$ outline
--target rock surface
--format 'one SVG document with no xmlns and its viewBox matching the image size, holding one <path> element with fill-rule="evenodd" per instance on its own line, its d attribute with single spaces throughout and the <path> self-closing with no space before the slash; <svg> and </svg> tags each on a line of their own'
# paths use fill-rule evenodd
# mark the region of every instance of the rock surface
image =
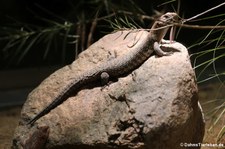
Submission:
<svg viewBox="0 0 225 149">
<path fill-rule="evenodd" d="M 143 37 L 147 35 L 147 31 L 133 31 L 129 33 L 126 31 L 120 31 L 105 36 L 79 55 L 78 59 L 69 66 L 66 66 L 54 73 L 45 80 L 34 90 L 30 93 L 21 113 L 21 119 L 14 136 L 13 145 L 14 148 L 20 148 L 23 142 L 30 139 L 30 132 L 35 131 L 36 127 L 49 127 L 49 136 L 46 144 L 46 148 L 55 148 L 108 149 L 113 148 L 164 149 L 182 149 L 181 143 L 198 143 L 202 141 L 204 134 L 204 122 L 200 106 L 198 103 L 197 88 L 195 80 L 195 75 L 190 63 L 187 49 L 182 45 L 176 42 L 170 44 L 166 44 L 164 49 L 175 48 L 181 52 L 176 52 L 169 56 L 159 57 L 153 55 L 140 67 L 128 75 L 112 81 L 110 85 L 102 87 L 92 84 L 73 95 L 62 104 L 43 117 L 38 120 L 33 127 L 28 126 L 25 124 L 28 119 L 33 117 L 50 103 L 68 83 L 80 73 L 99 64 L 127 53 L 132 45 Z"/>
</svg>

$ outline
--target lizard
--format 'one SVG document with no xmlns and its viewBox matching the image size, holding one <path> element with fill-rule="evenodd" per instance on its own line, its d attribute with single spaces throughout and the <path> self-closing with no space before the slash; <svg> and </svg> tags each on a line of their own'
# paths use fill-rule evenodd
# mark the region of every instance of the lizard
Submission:
<svg viewBox="0 0 225 149">
<path fill-rule="evenodd" d="M 47 114 L 70 97 L 72 93 L 77 93 L 83 86 L 94 82 L 101 79 L 104 79 L 104 77 L 117 78 L 129 73 L 136 69 L 144 63 L 152 54 L 154 52 L 159 56 L 167 56 L 171 54 L 171 52 L 164 52 L 160 47 L 161 40 L 163 39 L 168 30 L 173 24 L 178 22 L 178 14 L 171 12 L 167 12 L 159 17 L 154 23 L 145 39 L 142 39 L 140 44 L 133 45 L 136 49 L 127 53 L 129 54 L 112 59 L 105 63 L 101 63 L 92 69 L 86 71 L 79 76 L 66 86 L 62 92 L 45 108 L 35 116 L 29 120 L 27 124 L 33 125 L 38 119 Z"/>
</svg>

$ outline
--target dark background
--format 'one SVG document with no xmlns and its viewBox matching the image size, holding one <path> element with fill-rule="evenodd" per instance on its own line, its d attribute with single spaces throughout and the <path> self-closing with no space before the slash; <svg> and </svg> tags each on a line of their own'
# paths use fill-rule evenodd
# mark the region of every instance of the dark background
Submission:
<svg viewBox="0 0 225 149">
<path fill-rule="evenodd" d="M 9 26 L 13 28 L 19 29 L 24 25 L 33 25 L 40 26 L 43 28 L 48 27 L 50 25 L 38 18 L 43 18 L 57 22 L 64 23 L 62 22 L 69 21 L 73 23 L 77 23 L 77 18 L 80 16 L 79 12 L 86 12 L 86 14 L 90 14 L 90 17 L 93 17 L 95 11 L 99 3 L 96 3 L 96 8 L 94 8 L 95 5 L 91 5 L 92 0 L 87 1 L 59 0 L 1 0 L 0 3 L 0 27 Z M 6 57 L 4 52 L 0 50 L 0 69 L 5 70 L 5 69 L 37 67 L 42 66 L 61 65 L 65 65 L 71 63 L 75 58 L 75 54 L 74 46 L 67 46 L 65 54 L 62 61 L 62 55 L 60 51 L 61 43 L 61 39 L 58 39 L 58 47 L 57 49 L 53 47 L 46 59 L 43 59 L 43 54 L 45 50 L 44 46 L 46 43 L 35 44 L 24 57 L 21 62 L 18 63 Z M 218 0 L 209 1 L 201 0 L 181 0 L 180 11 L 179 13 L 182 17 L 187 18 L 191 17 L 223 2 L 224 1 Z M 147 15 L 151 16 L 155 10 L 165 12 L 170 11 L 174 11 L 173 7 L 177 10 L 177 1 L 167 4 L 161 6 L 159 5 L 167 1 L 159 0 L 134 0 L 137 6 L 141 8 Z M 179 35 L 176 40 L 182 43 L 188 47 L 192 45 L 201 38 L 203 38 L 211 30 L 199 30 L 189 29 L 183 28 L 179 33 Z M 108 32 L 114 31 L 112 29 L 99 27 L 95 31 L 93 38 L 93 42 L 97 40 L 103 36 Z M 218 18 L 216 19 L 212 19 L 205 21 L 194 22 L 190 24 L 207 25 L 215 25 L 224 18 Z M 136 5 L 130 1 L 122 2 L 118 0 L 114 0 L 113 3 L 119 6 L 127 8 L 129 10 L 129 6 Z M 200 17 L 201 18 L 208 16 L 216 15 L 224 13 L 225 6 L 221 7 L 205 15 Z M 203 48 L 202 49 L 203 45 L 199 46 L 189 49 L 190 53 L 192 53 L 211 48 L 215 46 L 211 44 Z M 6 44 L 6 41 L 0 40 L 1 49 L 3 49 Z M 148 27 L 151 22 L 147 20 L 143 26 L 144 27 Z M 201 62 L 212 57 L 209 54 L 207 57 L 201 58 Z M 100 22 L 98 26 L 109 25 L 105 22 Z M 211 38 L 216 38 L 221 34 L 214 34 Z M 218 64 L 222 65 L 224 61 L 220 60 Z M 90 28 L 91 24 L 87 24 L 86 29 Z M 100 10 L 102 16 L 104 14 L 104 10 Z M 6 36 L 0 33 L 0 37 Z M 79 53 L 81 50 L 79 48 Z M 127 5 L 123 3 L 127 3 Z"/>
<path fill-rule="evenodd" d="M 85 12 L 87 19 L 94 18 L 97 9 L 105 0 L 0 0 L 0 119 L 0 132 L 1 136 L 0 143 L 0 149 L 2 145 L 6 148 L 10 148 L 14 130 L 18 123 L 20 116 L 20 110 L 28 95 L 38 84 L 53 72 L 61 67 L 74 61 L 75 57 L 75 49 L 74 45 L 70 46 L 66 45 L 66 50 L 63 56 L 62 43 L 62 38 L 60 38 L 60 33 L 65 33 L 62 31 L 56 34 L 57 47 L 51 47 L 49 54 L 43 59 L 43 54 L 46 50 L 46 46 L 47 42 L 40 42 L 33 45 L 23 58 L 21 62 L 17 63 L 18 54 L 13 60 L 12 57 L 16 52 L 19 44 L 9 48 L 9 52 L 4 50 L 8 40 L 1 40 L 7 36 L 14 36 L 19 30 L 23 30 L 28 26 L 35 30 L 50 28 L 54 25 L 40 19 L 42 18 L 62 24 L 67 21 L 76 24 L 83 11 Z M 224 85 L 222 81 L 217 84 L 218 78 L 214 81 L 206 81 L 207 84 L 202 84 L 198 82 L 199 86 L 199 99 L 201 103 L 209 103 L 203 105 L 203 111 L 205 115 L 206 125 L 207 131 L 212 121 L 215 124 L 212 120 L 217 118 L 220 114 L 213 112 L 224 108 Z M 200 13 L 219 4 L 224 2 L 224 0 L 181 0 L 181 5 L 179 14 L 184 18 L 188 18 Z M 175 10 L 171 7 L 177 8 L 177 1 L 161 6 L 157 6 L 170 0 L 134 0 L 137 6 L 144 11 L 146 15 L 151 16 L 155 10 L 166 12 Z M 210 30 L 202 30 L 182 28 L 175 40 L 181 43 L 188 47 L 196 43 L 201 39 L 208 34 Z M 93 36 L 93 42 L 99 39 L 106 34 L 113 30 L 107 21 L 99 21 Z M 224 126 L 224 120 L 222 114 L 221 121 L 212 132 L 206 131 L 206 138 L 204 142 L 212 143 L 216 143 L 217 136 Z M 123 9 L 131 11 L 135 4 L 132 4 L 130 0 L 107 0 L 115 4 L 113 9 Z M 204 76 L 202 79 L 201 71 L 205 68 L 196 69 L 197 82 L 209 78 L 215 71 L 210 72 L 212 65 L 203 71 Z M 188 49 L 190 53 L 194 53 L 207 50 L 215 47 L 215 43 L 210 44 L 202 44 Z M 196 22 L 190 22 L 190 24 L 207 25 L 215 25 L 224 19 L 224 17 L 213 19 L 203 20 Z M 225 13 L 225 6 L 221 7 L 199 18 L 221 14 Z M 219 73 L 224 71 L 224 56 L 216 61 L 216 68 Z M 213 58 L 212 52 L 197 58 L 198 64 Z M 151 20 L 147 20 L 142 24 L 140 23 L 143 28 L 147 28 L 151 25 Z M 221 36 L 221 32 L 211 34 L 210 39 L 214 39 Z M 100 17 L 107 13 L 103 6 L 100 9 Z M 197 66 L 194 63 L 196 56 L 191 56 L 193 67 Z M 219 55 L 224 54 L 223 49 L 215 53 Z M 87 22 L 86 28 L 88 32 L 91 24 Z M 70 33 L 76 35 L 76 29 L 72 29 Z M 4 27 L 11 28 L 6 33 Z M 26 46 L 33 40 L 27 40 Z M 80 45 L 78 52 L 82 50 Z M 27 48 L 20 48 L 23 51 Z M 221 47 L 225 46 L 222 43 Z M 36 37 L 33 35 L 32 39 Z M 94 1 L 97 5 L 93 4 Z"/>
</svg>

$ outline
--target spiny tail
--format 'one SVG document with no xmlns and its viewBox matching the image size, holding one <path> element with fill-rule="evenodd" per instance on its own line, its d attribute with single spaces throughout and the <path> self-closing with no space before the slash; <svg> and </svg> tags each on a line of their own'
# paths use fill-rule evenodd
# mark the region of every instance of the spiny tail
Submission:
<svg viewBox="0 0 225 149">
<path fill-rule="evenodd" d="M 38 119 L 47 114 L 53 109 L 55 108 L 62 103 L 68 98 L 70 97 L 71 93 L 77 89 L 78 87 L 79 89 L 79 83 L 75 82 L 73 83 L 69 85 L 71 86 L 67 86 L 65 90 L 53 100 L 53 102 L 45 108 L 27 123 L 29 125 L 33 125 Z"/>
</svg>

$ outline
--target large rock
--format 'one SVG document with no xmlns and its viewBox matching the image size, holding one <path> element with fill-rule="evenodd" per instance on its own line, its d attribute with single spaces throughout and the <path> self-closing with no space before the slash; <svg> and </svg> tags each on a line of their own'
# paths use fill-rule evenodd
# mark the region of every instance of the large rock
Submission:
<svg viewBox="0 0 225 149">
<path fill-rule="evenodd" d="M 198 143 L 202 141 L 204 133 L 204 122 L 200 106 L 198 105 L 197 86 L 195 80 L 195 75 L 190 63 L 187 49 L 182 45 L 176 42 L 165 45 L 168 49 L 174 48 L 178 50 L 170 56 L 158 57 L 153 55 L 140 67 L 128 75 L 113 81 L 110 85 L 102 87 L 96 84 L 91 84 L 77 93 L 74 93 L 71 97 L 48 114 L 37 121 L 33 127 L 28 126 L 25 124 L 29 118 L 33 117 L 50 103 L 64 88 L 68 84 L 79 74 L 99 64 L 127 53 L 132 45 L 144 38 L 148 32 L 144 31 L 133 31 L 129 33 L 126 31 L 120 31 L 105 36 L 82 53 L 80 54 L 78 59 L 69 66 L 66 66 L 54 73 L 45 80 L 34 90 L 30 93 L 21 113 L 21 119 L 14 136 L 13 147 L 18 149 L 22 146 L 29 146 L 33 141 L 37 144 L 44 144 L 47 138 L 46 148 L 67 148 L 94 149 L 124 148 L 153 149 L 176 149 L 183 148 L 181 143 Z"/>
</svg>

